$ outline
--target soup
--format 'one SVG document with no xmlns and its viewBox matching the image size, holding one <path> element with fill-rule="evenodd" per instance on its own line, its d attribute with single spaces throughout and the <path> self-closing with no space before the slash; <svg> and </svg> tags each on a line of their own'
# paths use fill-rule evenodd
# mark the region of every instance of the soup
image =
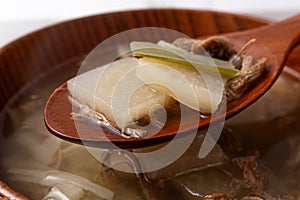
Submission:
<svg viewBox="0 0 300 200">
<path fill-rule="evenodd" d="M 76 68 L 80 63 L 81 57 L 62 65 L 43 75 L 23 88 L 7 105 L 2 114 L 1 123 L 0 167 L 1 171 L 0 179 L 8 183 L 11 187 L 32 199 L 148 199 L 222 199 L 296 199 L 300 198 L 300 122 L 300 80 L 285 72 L 268 93 L 252 106 L 226 122 L 222 136 L 208 157 L 204 159 L 195 160 L 195 149 L 203 139 L 201 131 L 188 151 L 177 161 L 164 169 L 144 174 L 127 173 L 115 170 L 102 164 L 87 151 L 87 147 L 62 140 L 49 133 L 44 124 L 43 113 L 45 103 L 54 88 L 74 75 Z M 133 172 L 138 163 L 128 159 L 123 153 L 102 149 L 93 149 L 110 160 L 111 166 L 120 165 Z M 131 151 L 144 151 L 143 148 Z M 161 146 L 151 147 L 155 149 Z"/>
</svg>

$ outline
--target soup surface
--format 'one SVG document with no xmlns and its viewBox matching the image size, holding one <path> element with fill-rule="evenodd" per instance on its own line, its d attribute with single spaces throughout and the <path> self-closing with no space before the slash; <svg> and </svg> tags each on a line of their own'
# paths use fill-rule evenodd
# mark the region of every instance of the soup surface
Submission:
<svg viewBox="0 0 300 200">
<path fill-rule="evenodd" d="M 8 103 L 1 116 L 0 151 L 0 179 L 7 183 L 13 188 L 32 199 L 90 199 L 126 199 L 182 199 L 194 199 L 216 197 L 238 199 L 254 197 L 258 199 L 300 199 L 300 102 L 300 80 L 286 72 L 282 75 L 269 92 L 256 103 L 226 122 L 222 135 L 213 151 L 204 159 L 197 158 L 197 147 L 203 138 L 200 130 L 195 142 L 186 153 L 176 162 L 162 170 L 141 174 L 127 173 L 118 171 L 104 165 L 95 158 L 88 152 L 86 147 L 59 139 L 48 132 L 43 122 L 43 110 L 47 99 L 53 90 L 60 84 L 73 76 L 80 63 L 80 59 L 76 59 L 56 68 L 40 77 L 28 85 Z M 102 149 L 94 149 L 109 160 L 112 166 L 119 165 L 132 171 L 139 164 L 129 159 L 123 153 Z M 145 151 L 140 149 L 135 151 Z"/>
</svg>

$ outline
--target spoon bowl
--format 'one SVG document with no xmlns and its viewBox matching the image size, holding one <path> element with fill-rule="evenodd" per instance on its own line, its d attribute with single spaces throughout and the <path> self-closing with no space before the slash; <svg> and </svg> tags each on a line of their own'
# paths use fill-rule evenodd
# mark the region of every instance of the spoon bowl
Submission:
<svg viewBox="0 0 300 200">
<path fill-rule="evenodd" d="M 238 49 L 253 37 L 256 41 L 249 51 L 249 54 L 256 58 L 266 57 L 266 63 L 267 71 L 262 80 L 237 100 L 228 104 L 226 113 L 218 115 L 212 118 L 211 117 L 201 118 L 197 126 L 188 123 L 184 124 L 179 134 L 183 136 L 189 134 L 190 130 L 207 127 L 210 123 L 216 123 L 225 117 L 228 118 L 238 113 L 253 103 L 267 91 L 272 85 L 280 74 L 284 66 L 288 56 L 291 51 L 300 41 L 300 14 L 284 21 L 254 29 L 238 32 L 223 34 L 231 40 Z M 124 138 L 115 134 L 109 129 L 93 125 L 86 123 L 76 122 L 76 126 L 70 115 L 72 111 L 72 105 L 68 99 L 69 93 L 65 83 L 55 90 L 49 99 L 46 105 L 44 115 L 46 125 L 50 132 L 61 138 L 74 142 L 83 143 L 87 145 L 108 148 L 114 148 L 111 144 L 115 145 L 122 148 L 137 148 L 155 144 L 165 142 L 171 139 L 177 134 L 181 118 L 177 116 L 169 117 L 164 127 L 160 132 L 153 136 L 145 138 Z"/>
</svg>

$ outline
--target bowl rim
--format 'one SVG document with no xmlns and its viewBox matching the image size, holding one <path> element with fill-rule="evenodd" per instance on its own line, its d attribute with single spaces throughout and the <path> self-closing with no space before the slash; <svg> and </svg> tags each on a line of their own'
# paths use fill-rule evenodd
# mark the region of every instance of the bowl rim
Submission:
<svg viewBox="0 0 300 200">
<path fill-rule="evenodd" d="M 226 15 L 230 15 L 234 17 L 242 18 L 245 20 L 254 21 L 259 23 L 266 24 L 273 22 L 272 20 L 249 14 L 239 13 L 224 11 L 212 10 L 204 9 L 200 9 L 182 8 L 184 9 L 176 8 L 147 8 L 143 9 L 132 9 L 117 11 L 107 12 L 95 14 L 87 15 L 87 16 L 71 18 L 72 19 L 61 20 L 37 29 L 27 33 L 19 37 L 12 40 L 0 47 L 0 56 L 8 49 L 13 47 L 15 43 L 19 42 L 23 39 L 29 37 L 31 37 L 39 33 L 39 32 L 43 32 L 56 27 L 65 25 L 69 23 L 73 23 L 77 21 L 80 21 L 90 19 L 101 16 L 105 17 L 106 16 L 123 14 L 135 12 L 139 12 L 156 11 L 160 12 L 169 11 L 180 12 L 178 11 L 191 12 L 204 12 L 208 13 Z"/>
</svg>

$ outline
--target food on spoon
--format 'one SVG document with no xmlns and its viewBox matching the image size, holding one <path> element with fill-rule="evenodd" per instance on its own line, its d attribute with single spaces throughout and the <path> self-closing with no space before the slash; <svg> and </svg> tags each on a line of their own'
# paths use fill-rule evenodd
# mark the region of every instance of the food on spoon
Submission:
<svg viewBox="0 0 300 200">
<path fill-rule="evenodd" d="M 174 45 L 164 41 L 160 41 L 156 44 L 147 42 L 133 42 L 129 45 L 134 56 L 138 56 L 142 57 L 153 58 L 164 61 L 169 61 L 171 65 L 169 66 L 174 66 L 171 64 L 181 64 L 187 68 L 194 68 L 199 71 L 212 72 L 226 76 L 231 78 L 236 76 L 238 74 L 238 70 L 234 69 L 234 65 L 228 61 L 213 58 L 209 55 L 204 53 L 202 54 L 195 54 L 179 48 Z"/>
<path fill-rule="evenodd" d="M 255 41 L 255 39 L 250 40 L 237 52 L 232 44 L 229 39 L 223 36 L 213 36 L 203 40 L 196 40 L 189 38 L 179 38 L 175 40 L 174 40 L 173 44 L 177 47 L 184 49 L 192 53 L 197 54 L 204 54 L 206 51 L 211 57 L 229 61 L 235 68 L 240 70 L 244 61 L 244 56 Z"/>
<path fill-rule="evenodd" d="M 245 66 L 241 69 L 240 74 L 236 77 L 229 80 L 226 84 L 226 93 L 227 99 L 228 101 L 232 101 L 239 98 L 240 97 L 250 88 L 254 85 L 257 80 L 258 79 L 263 75 L 266 70 L 266 69 L 264 64 L 266 60 L 267 59 L 263 58 L 255 62 L 251 58 L 251 65 L 246 67 Z M 245 62 L 249 62 L 248 59 L 244 59 Z"/>
<path fill-rule="evenodd" d="M 157 44 L 142 42 L 131 42 L 131 49 L 134 55 L 144 57 L 140 59 L 141 66 L 137 68 L 136 75 L 145 83 L 151 87 L 175 99 L 179 102 L 189 107 L 202 113 L 214 113 L 217 109 L 223 98 L 224 84 L 230 78 L 236 76 L 238 72 L 231 63 L 216 59 L 212 59 L 208 56 L 192 54 L 169 43 L 160 40 Z"/>
<path fill-rule="evenodd" d="M 149 123 L 151 117 L 151 113 L 158 111 L 162 106 L 166 108 L 171 107 L 175 100 L 180 103 L 192 109 L 205 114 L 210 114 L 216 112 L 225 97 L 229 101 L 233 101 L 241 96 L 261 77 L 265 70 L 264 59 L 256 61 L 250 56 L 245 55 L 248 49 L 255 40 L 251 40 L 237 53 L 228 39 L 223 37 L 212 37 L 202 41 L 182 38 L 175 40 L 172 44 L 164 41 L 160 41 L 156 44 L 147 42 L 132 42 L 130 46 L 133 57 L 126 57 L 106 65 L 84 73 L 72 79 L 67 82 L 68 88 L 73 100 L 77 101 L 81 105 L 86 105 L 95 115 L 98 120 L 106 121 L 114 127 L 126 132 L 126 135 L 130 137 L 143 137 L 147 135 L 134 128 L 128 128 L 133 124 L 137 124 L 141 121 Z M 150 107 L 156 107 L 153 105 L 160 105 L 150 112 Z M 201 45 L 208 50 L 207 56 Z M 216 57 L 211 59 L 210 55 Z"/>
<path fill-rule="evenodd" d="M 234 65 L 234 68 L 240 70 L 239 74 L 232 78 L 227 81 L 225 87 L 225 91 L 227 99 L 227 103 L 233 101 L 239 98 L 250 88 L 262 77 L 266 70 L 266 64 L 265 66 L 266 59 L 262 58 L 256 61 L 251 55 L 245 55 L 251 46 L 255 42 L 255 38 L 250 40 L 237 52 L 234 48 L 232 44 L 226 37 L 220 36 L 214 36 L 208 38 L 204 40 L 195 40 L 188 38 L 179 38 L 174 41 L 173 44 L 178 47 L 186 50 L 192 53 L 198 54 L 199 53 L 203 53 L 201 47 L 203 48 L 208 52 L 210 56 L 227 60 Z"/>
<path fill-rule="evenodd" d="M 179 102 L 195 110 L 199 111 L 203 113 L 212 113 L 216 111 L 221 101 L 222 101 L 224 86 L 223 80 L 229 79 L 227 78 L 220 79 L 211 74 L 206 74 L 206 79 L 202 78 L 201 74 L 192 68 L 186 68 L 179 64 L 172 63 L 170 67 L 170 62 L 164 61 L 160 61 L 156 59 L 142 58 L 140 60 L 141 66 L 137 68 L 136 74 L 144 83 L 148 85 L 152 88 L 174 98 Z M 210 87 L 214 88 L 214 92 L 210 92 L 209 88 L 206 85 L 205 81 L 210 77 Z"/>
<path fill-rule="evenodd" d="M 203 40 L 196 40 L 189 38 L 180 38 L 176 39 L 173 43 L 177 47 L 185 49 L 193 53 L 197 54 L 201 54 L 206 53 L 202 50 L 204 50 L 209 53 L 209 55 L 213 57 L 214 58 L 216 58 L 224 60 L 228 60 L 232 57 L 237 53 L 233 45 L 230 41 L 230 40 L 225 37 L 221 36 L 213 36 Z"/>
<path fill-rule="evenodd" d="M 152 105 L 158 104 L 163 106 L 167 106 L 173 102 L 170 97 L 156 91 L 144 84 L 135 76 L 134 71 L 138 66 L 139 62 L 137 58 L 125 58 L 117 61 L 81 74 L 72 79 L 67 82 L 68 89 L 72 97 L 84 105 L 88 106 L 92 109 L 104 115 L 107 120 L 114 125 L 118 125 L 114 122 L 119 121 L 118 127 L 122 128 L 136 120 L 140 119 L 148 115 L 149 109 Z M 132 94 L 129 104 L 129 111 L 125 110 L 121 107 L 117 105 L 113 106 L 114 95 L 115 90 L 118 86 L 118 83 L 126 73 L 130 77 L 130 81 L 123 82 L 128 85 L 122 85 L 126 88 L 137 85 L 142 85 Z M 125 97 L 119 94 L 117 97 L 120 101 L 126 101 Z"/>
</svg>

